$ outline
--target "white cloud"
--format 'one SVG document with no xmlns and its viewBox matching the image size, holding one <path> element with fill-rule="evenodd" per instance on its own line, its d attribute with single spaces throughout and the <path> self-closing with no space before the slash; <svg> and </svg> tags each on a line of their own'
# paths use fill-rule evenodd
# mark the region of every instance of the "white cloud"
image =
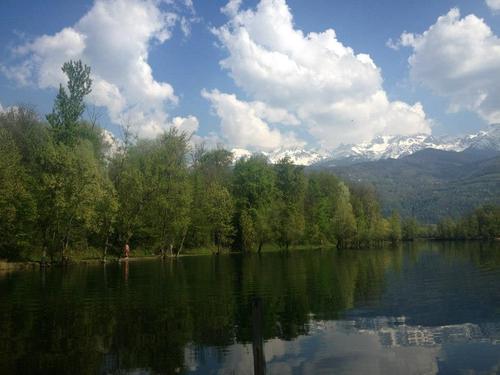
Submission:
<svg viewBox="0 0 500 375">
<path fill-rule="evenodd" d="M 289 132 L 282 132 L 278 129 L 272 127 L 264 120 L 266 119 L 270 122 L 280 122 L 285 120 L 289 121 L 294 119 L 284 111 L 268 107 L 263 103 L 259 102 L 247 102 L 238 100 L 236 96 L 231 94 L 222 93 L 217 90 L 213 90 L 209 92 L 203 89 L 202 96 L 211 102 L 212 107 L 217 115 L 221 120 L 221 127 L 222 135 L 228 144 L 232 147 L 265 150 L 270 150 L 282 147 L 300 146 L 305 142 L 298 141 L 293 133 Z"/>
<path fill-rule="evenodd" d="M 494 12 L 496 12 L 500 11 L 500 0 L 486 0 L 486 3 L 489 8 Z"/>
<path fill-rule="evenodd" d="M 487 121 L 491 123 L 500 122 L 500 40 L 483 20 L 471 14 L 461 19 L 459 9 L 453 8 L 445 15 L 438 18 L 435 24 L 423 33 L 419 35 L 404 33 L 401 38 L 401 44 L 412 48 L 413 52 L 409 59 L 410 69 L 410 74 L 413 80 L 429 88 L 439 95 L 449 98 L 450 102 L 450 111 L 454 112 L 462 110 L 474 111 Z"/>
<path fill-rule="evenodd" d="M 161 44 L 168 40 L 176 23 L 182 21 L 181 27 L 187 33 L 189 29 L 188 21 L 183 21 L 178 14 L 162 10 L 161 2 L 153 0 L 96 0 L 91 9 L 73 27 L 68 27 L 53 35 L 44 35 L 18 47 L 13 51 L 19 63 L 11 66 L 2 66 L 2 71 L 8 78 L 13 79 L 22 85 L 32 83 L 41 88 L 58 87 L 59 83 L 66 80 L 61 70 L 62 63 L 71 59 L 81 59 L 92 68 L 93 90 L 88 100 L 93 104 L 105 106 L 112 121 L 116 123 L 128 122 L 134 125 L 140 136 L 152 137 L 167 128 L 169 124 L 166 106 L 177 104 L 178 99 L 171 84 L 155 80 L 148 58 L 150 48 L 154 43 Z M 185 0 L 184 3 L 193 13 L 192 2 Z"/>
<path fill-rule="evenodd" d="M 369 55 L 356 53 L 349 47 L 342 44 L 337 38 L 334 30 L 328 29 L 323 32 L 306 34 L 295 28 L 290 10 L 284 0 L 261 0 L 255 10 L 242 10 L 240 0 L 231 0 L 222 10 L 229 18 L 229 22 L 214 31 L 220 43 L 230 54 L 220 64 L 248 96 L 273 108 L 280 108 L 298 120 L 323 147 L 332 147 L 342 142 L 356 142 L 368 140 L 379 134 L 411 134 L 430 131 L 430 125 L 420 104 L 411 105 L 401 102 L 390 102 L 382 86 L 381 72 Z M 255 120 L 244 125 L 240 123 L 240 128 L 254 126 L 263 129 L 262 123 Z M 256 118 L 262 119 L 257 113 Z"/>
<path fill-rule="evenodd" d="M 183 132 L 186 132 L 190 134 L 194 133 L 198 130 L 199 126 L 199 122 L 197 118 L 193 116 L 189 116 L 187 117 L 174 117 L 172 120 L 172 126 Z"/>
</svg>

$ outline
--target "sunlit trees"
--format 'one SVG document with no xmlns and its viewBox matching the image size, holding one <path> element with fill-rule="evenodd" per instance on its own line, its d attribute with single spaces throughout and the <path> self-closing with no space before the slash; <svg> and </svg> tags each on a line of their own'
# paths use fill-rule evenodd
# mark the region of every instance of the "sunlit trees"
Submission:
<svg viewBox="0 0 500 375">
<path fill-rule="evenodd" d="M 289 158 L 284 158 L 277 163 L 274 167 L 276 174 L 277 197 L 273 220 L 274 230 L 276 236 L 276 240 L 280 247 L 286 250 L 292 245 L 299 242 L 302 238 L 305 226 L 304 211 L 304 205 L 306 181 L 303 171 L 303 167 L 293 165 Z"/>
<path fill-rule="evenodd" d="M 276 178 L 275 173 L 265 157 L 259 155 L 255 155 L 247 159 L 241 159 L 237 161 L 234 168 L 233 185 L 233 193 L 236 201 L 237 231 L 237 243 L 240 248 L 245 251 L 249 251 L 255 248 L 260 251 L 265 243 L 271 240 L 272 236 L 272 220 L 274 212 L 277 208 L 276 203 Z"/>
<path fill-rule="evenodd" d="M 231 191 L 231 173 L 232 155 L 229 151 L 219 148 L 208 151 L 202 146 L 198 146 L 194 151 L 191 178 L 193 189 L 193 196 L 190 216 L 191 220 L 188 241 L 194 246 L 216 247 L 219 253 L 222 247 L 230 247 L 234 233 L 233 217 L 234 213 L 234 200 Z"/>
<path fill-rule="evenodd" d="M 334 218 L 333 225 L 335 237 L 337 239 L 339 247 L 343 247 L 348 246 L 351 240 L 353 240 L 356 233 L 356 222 L 352 206 L 350 200 L 350 193 L 348 187 L 343 183 L 339 183 L 339 189 L 334 210 Z"/>
<path fill-rule="evenodd" d="M 333 224 L 334 224 L 335 206 L 339 188 L 339 180 L 333 175 L 327 172 L 312 172 L 307 179 L 307 187 L 304 206 L 306 223 L 305 234 L 307 242 L 316 245 L 322 245 L 335 244 L 336 242 Z"/>
<path fill-rule="evenodd" d="M 28 180 L 25 169 L 21 163 L 21 156 L 17 147 L 11 135 L 4 129 L 0 127 L 0 258 L 18 258 L 20 251 L 28 246 L 32 232 L 32 225 L 35 220 L 35 209 L 34 202 L 28 190 L 27 185 Z"/>
</svg>

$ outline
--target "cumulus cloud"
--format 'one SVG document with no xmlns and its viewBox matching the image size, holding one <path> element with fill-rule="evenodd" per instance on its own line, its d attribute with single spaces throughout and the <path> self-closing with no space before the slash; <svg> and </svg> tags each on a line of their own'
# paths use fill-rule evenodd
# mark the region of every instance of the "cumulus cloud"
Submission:
<svg viewBox="0 0 500 375">
<path fill-rule="evenodd" d="M 43 35 L 14 49 L 15 63 L 1 68 L 2 72 L 9 78 L 15 80 L 22 85 L 33 84 L 40 88 L 54 88 L 66 80 L 60 68 L 65 61 L 79 59 L 92 67 L 93 90 L 88 100 L 93 104 L 106 107 L 112 121 L 116 123 L 127 122 L 136 126 L 139 135 L 149 137 L 154 136 L 171 125 L 165 107 L 179 102 L 172 86 L 168 83 L 155 80 L 151 67 L 148 62 L 149 49 L 155 44 L 162 44 L 170 38 L 174 26 L 182 20 L 178 14 L 162 9 L 166 4 L 178 4 L 172 1 L 162 2 L 151 0 L 96 0 L 90 10 L 75 25 L 65 28 L 53 35 Z M 182 3 L 191 10 L 192 3 L 186 0 Z M 187 23 L 182 28 L 187 29 Z"/>
<path fill-rule="evenodd" d="M 220 64 L 230 75 L 238 86 L 253 100 L 264 103 L 269 107 L 282 109 L 296 119 L 316 140 L 322 147 L 332 147 L 340 143 L 366 141 L 380 134 L 410 134 L 430 132 L 430 125 L 419 102 L 413 105 L 402 102 L 391 102 L 383 88 L 381 72 L 368 54 L 357 53 L 339 41 L 333 29 L 305 34 L 294 26 L 292 13 L 284 0 L 261 0 L 255 9 L 241 9 L 241 0 L 232 0 L 221 10 L 230 18 L 226 24 L 213 30 L 221 46 L 228 51 L 228 55 Z M 252 121 L 239 124 L 239 130 L 260 134 L 266 127 L 262 115 L 254 112 Z M 278 133 L 274 131 L 274 136 L 268 138 L 267 146 L 277 143 Z M 232 101 L 236 105 L 236 97 L 227 95 L 226 102 Z M 252 107 L 249 103 L 238 101 L 240 107 Z M 227 120 L 221 119 L 223 126 L 228 127 Z M 255 130 L 246 130 L 254 125 Z"/>
<path fill-rule="evenodd" d="M 449 98 L 450 104 L 449 110 L 453 112 L 464 110 L 474 111 L 485 120 L 491 123 L 500 122 L 500 39 L 492 31 L 485 21 L 472 14 L 461 18 L 459 9 L 453 8 L 445 15 L 438 18 L 435 24 L 421 34 L 412 34 L 404 33 L 401 38 L 401 45 L 412 48 L 413 52 L 409 59 L 410 73 L 413 80 L 429 88 L 439 95 Z"/>
<path fill-rule="evenodd" d="M 500 10 L 500 0 L 486 0 L 486 3 L 489 8 L 494 12 L 499 12 Z"/>
<path fill-rule="evenodd" d="M 172 120 L 172 126 L 183 132 L 191 133 L 195 133 L 198 129 L 199 127 L 199 123 L 198 119 L 194 116 L 190 116 L 186 117 L 174 117 Z"/>
<path fill-rule="evenodd" d="M 271 150 L 281 147 L 304 146 L 304 142 L 299 141 L 292 132 L 283 132 L 276 128 L 271 127 L 269 123 L 282 122 L 294 123 L 296 119 L 283 110 L 270 107 L 261 102 L 247 102 L 239 100 L 235 95 L 231 94 L 222 93 L 217 90 L 208 91 L 202 90 L 202 96 L 210 101 L 212 107 L 217 115 L 221 120 L 221 131 L 222 135 L 228 144 L 232 147 L 266 150 Z"/>
</svg>

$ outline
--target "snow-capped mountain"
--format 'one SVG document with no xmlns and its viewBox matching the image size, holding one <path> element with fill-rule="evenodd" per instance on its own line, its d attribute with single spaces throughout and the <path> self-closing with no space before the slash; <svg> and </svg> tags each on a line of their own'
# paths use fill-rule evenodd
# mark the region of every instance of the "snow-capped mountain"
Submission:
<svg viewBox="0 0 500 375">
<path fill-rule="evenodd" d="M 299 148 L 293 148 L 291 149 L 279 149 L 263 154 L 266 155 L 271 163 L 275 163 L 284 158 L 287 157 L 295 164 L 300 165 L 310 165 L 318 162 L 324 159 L 329 156 L 327 154 L 323 154 L 315 150 L 310 150 Z"/>
<path fill-rule="evenodd" d="M 330 156 L 330 154 L 325 153 L 321 153 L 315 150 L 305 149 L 299 148 L 283 149 L 281 148 L 268 152 L 261 151 L 256 153 L 266 156 L 271 163 L 276 163 L 280 160 L 286 157 L 290 158 L 291 162 L 297 165 L 310 165 L 318 162 Z M 234 160 L 237 160 L 243 157 L 243 158 L 250 157 L 253 153 L 247 149 L 236 148 L 231 150 L 233 154 Z"/>
<path fill-rule="evenodd" d="M 370 142 L 356 145 L 341 146 L 332 152 L 330 159 L 336 160 L 346 158 L 368 160 L 375 160 L 392 158 L 395 159 L 412 154 L 418 151 L 429 148 L 447 151 L 453 151 L 460 152 L 467 149 L 500 151 L 500 125 L 490 125 L 489 129 L 481 131 L 475 134 L 455 138 L 445 137 L 437 137 L 423 134 L 411 136 L 383 136 L 377 137 Z"/>
<path fill-rule="evenodd" d="M 467 145 L 466 149 L 483 150 L 496 151 L 500 151 L 500 124 L 493 124 L 495 125 L 490 125 L 490 129 L 484 131 L 480 131 L 479 133 L 462 138 Z"/>
<path fill-rule="evenodd" d="M 429 148 L 447 151 L 453 151 L 460 152 L 468 149 L 473 150 L 479 150 L 500 151 L 500 124 L 493 124 L 487 129 L 474 134 L 456 138 L 444 137 L 439 137 L 423 134 L 408 136 L 378 136 L 371 141 L 353 145 L 341 145 L 331 151 L 324 151 L 298 148 L 286 149 L 280 149 L 270 152 L 262 152 L 273 164 L 287 155 L 297 165 L 309 165 L 321 162 L 325 162 L 331 164 L 378 160 L 391 158 L 395 159 L 412 154 L 418 151 Z M 232 149 L 235 159 L 251 156 L 252 152 L 243 149 Z"/>
<path fill-rule="evenodd" d="M 462 151 L 467 148 L 467 144 L 460 139 L 447 140 L 423 134 L 419 134 L 411 136 L 378 136 L 371 141 L 355 145 L 342 145 L 333 151 L 330 158 L 336 160 L 349 158 L 354 160 L 358 159 L 365 160 L 375 160 L 392 158 L 396 159 L 408 155 L 412 154 L 423 149 L 430 148 L 448 151 Z"/>
</svg>

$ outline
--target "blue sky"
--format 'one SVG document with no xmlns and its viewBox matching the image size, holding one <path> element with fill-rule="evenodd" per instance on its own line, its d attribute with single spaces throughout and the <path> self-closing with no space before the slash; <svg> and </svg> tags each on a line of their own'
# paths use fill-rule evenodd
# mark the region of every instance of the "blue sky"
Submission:
<svg viewBox="0 0 500 375">
<path fill-rule="evenodd" d="M 71 1 L 3 0 L 0 4 L 0 103 L 4 108 L 21 103 L 33 104 L 41 114 L 50 111 L 60 73 L 57 68 L 66 57 L 83 58 L 99 76 L 100 86 L 94 89 L 96 96 L 88 103 L 98 106 L 105 126 L 118 134 L 117 124 L 130 121 L 141 136 L 151 136 L 171 125 L 195 132 L 199 141 L 224 143 L 232 147 L 259 149 L 304 145 L 331 148 L 340 143 L 361 142 L 379 134 L 408 134 L 427 131 L 437 135 L 453 135 L 475 131 L 500 119 L 500 104 L 496 105 L 494 98 L 500 91 L 500 41 L 500 5 L 497 0 L 481 1 L 402 1 L 392 0 L 368 1 L 294 0 L 233 1 L 233 10 L 220 11 L 229 1 L 173 0 L 125 0 Z M 308 39 L 307 33 L 324 33 L 328 28 L 336 31 L 315 41 Z M 146 30 L 123 27 L 128 21 L 132 25 L 156 25 Z M 111 33 L 113 50 L 99 44 Z M 120 13 L 120 3 L 144 16 L 135 16 L 133 11 Z M 337 42 L 342 44 L 332 52 L 322 52 Z M 403 32 L 413 33 L 411 37 L 401 38 Z M 358 56 L 368 54 L 372 62 Z M 292 40 L 296 46 L 286 44 Z"/>
</svg>

